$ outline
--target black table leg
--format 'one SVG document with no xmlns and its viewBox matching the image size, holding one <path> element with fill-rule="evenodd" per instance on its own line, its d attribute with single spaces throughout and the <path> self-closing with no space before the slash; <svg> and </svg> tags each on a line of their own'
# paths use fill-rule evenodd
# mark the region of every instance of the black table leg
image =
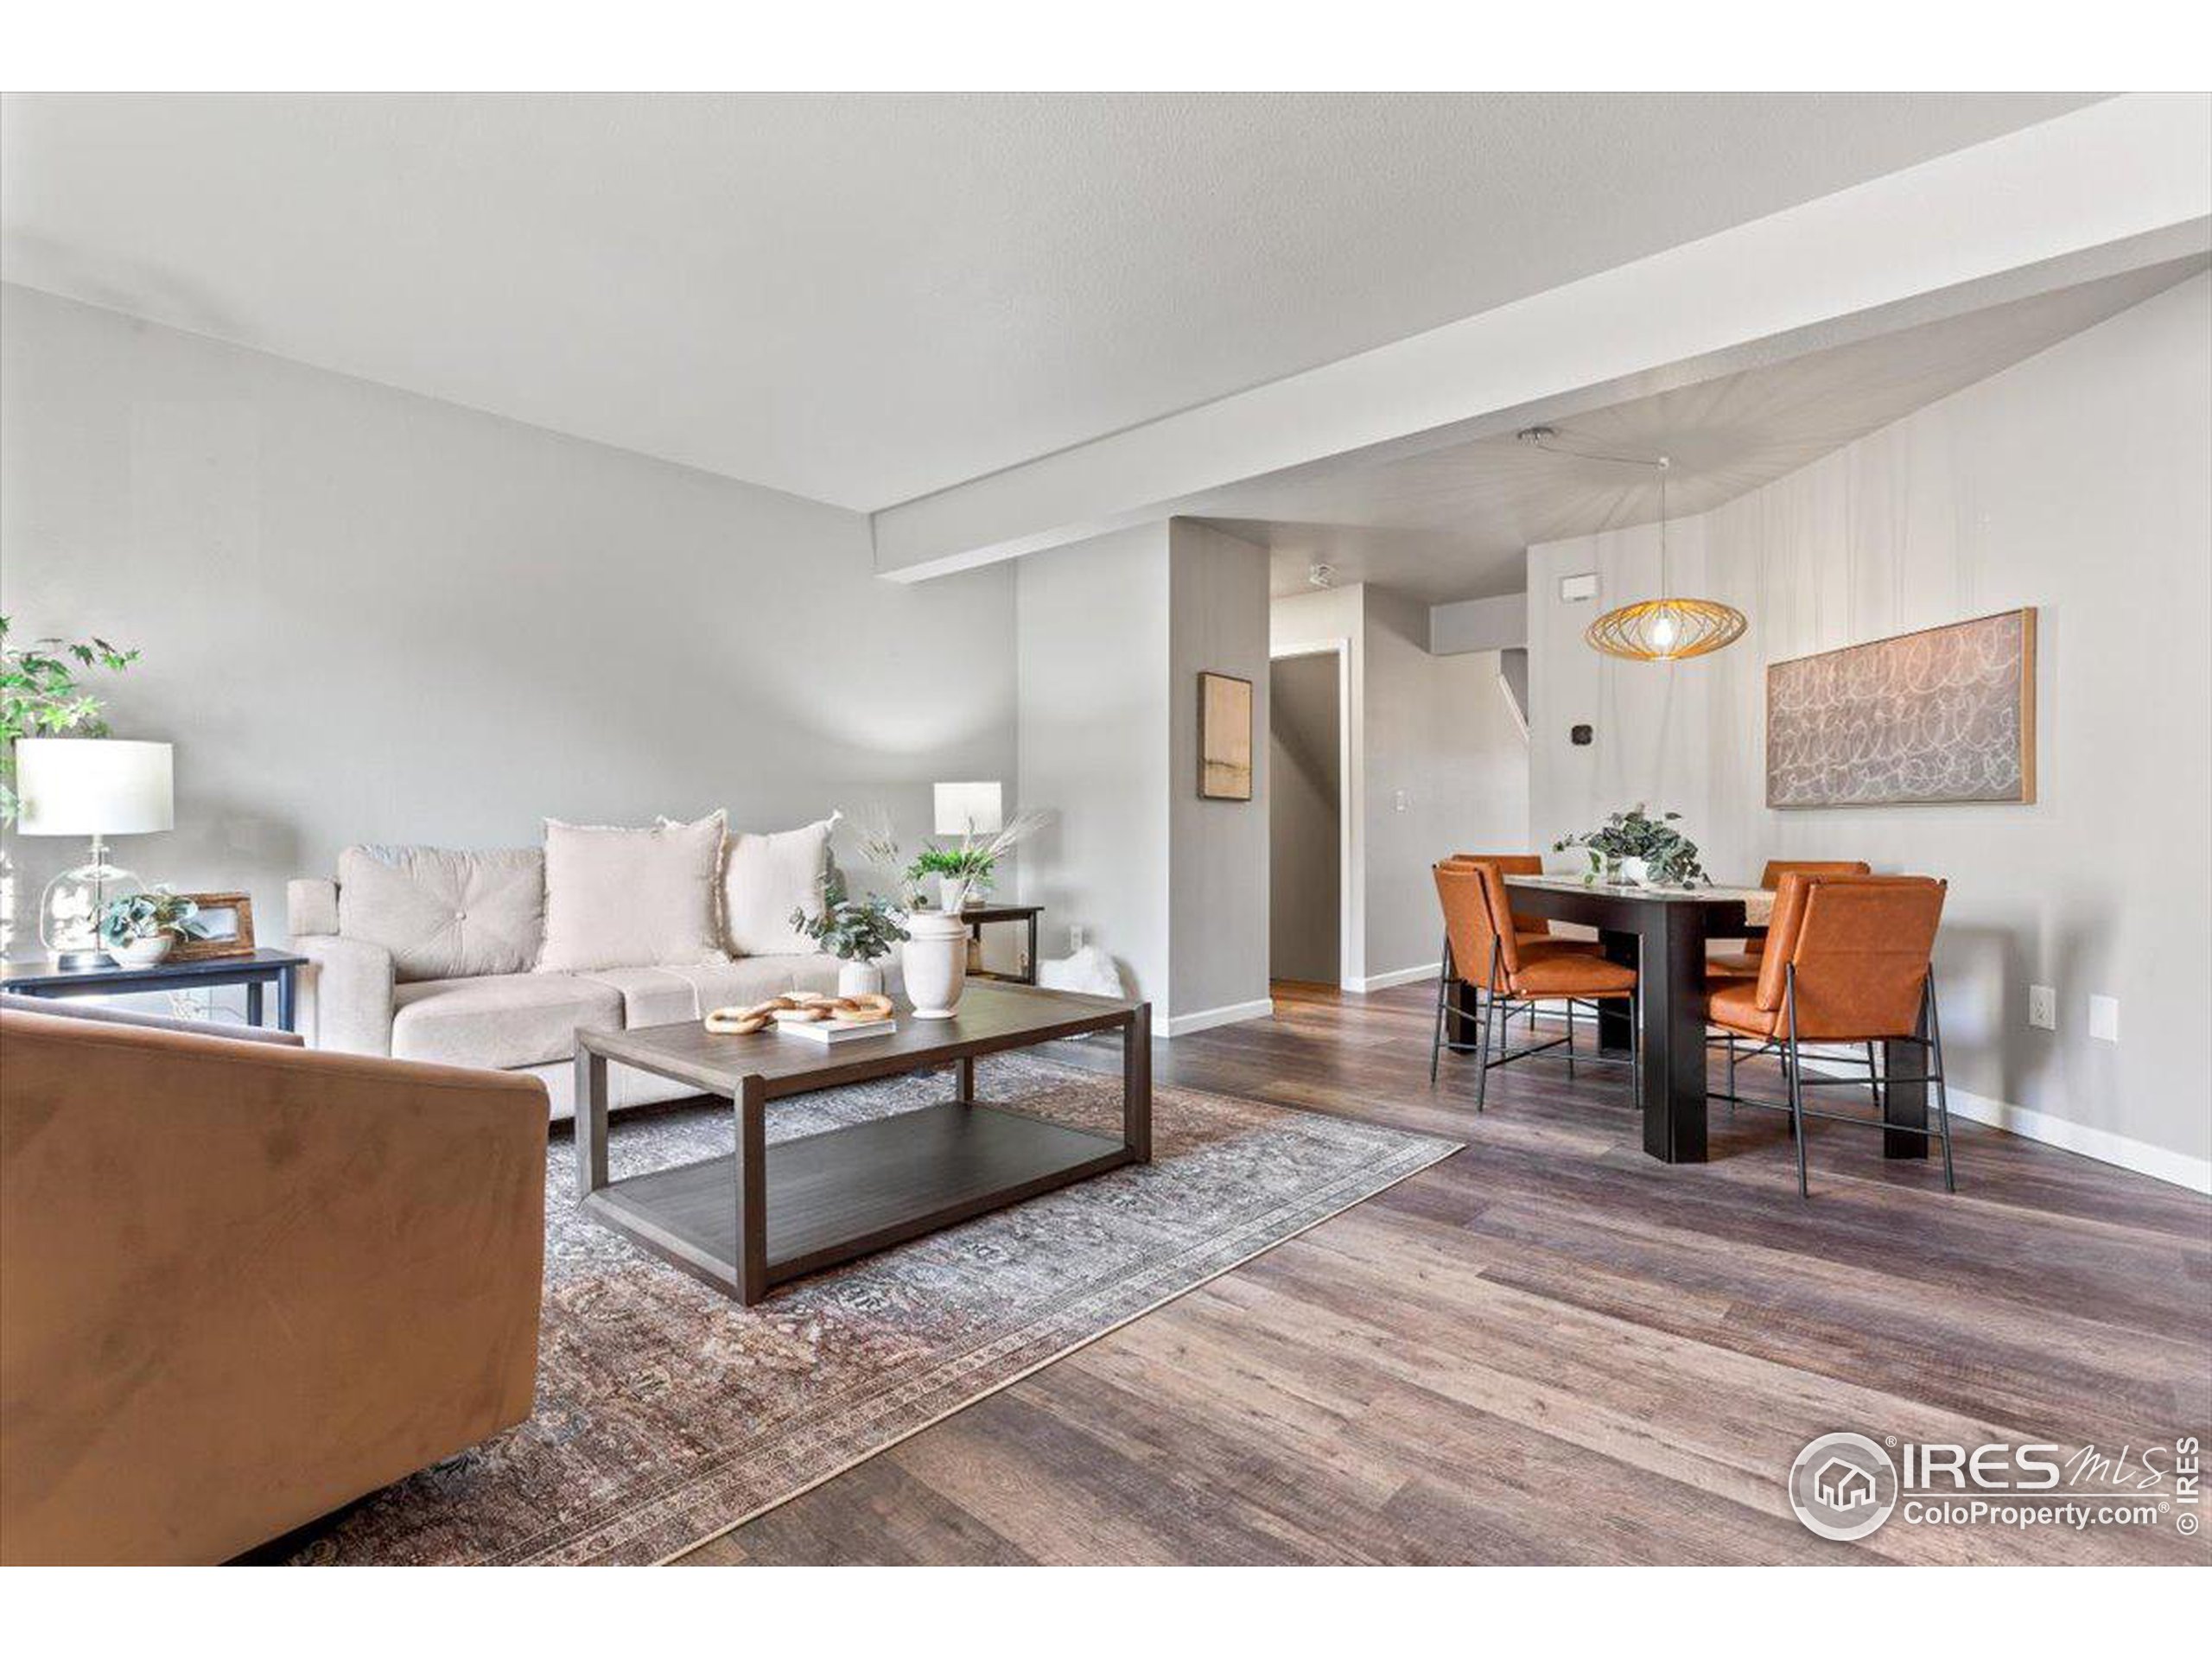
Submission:
<svg viewBox="0 0 2212 1659">
<path fill-rule="evenodd" d="M 1645 907 L 1639 979 L 1642 1044 L 1642 1109 L 1646 1152 L 1665 1162 L 1703 1162 L 1707 1159 L 1706 1049 L 1707 1000 L 1705 988 L 1706 920 L 1701 905 L 1656 902 Z"/>
<path fill-rule="evenodd" d="M 1600 1052 L 1626 1056 L 1632 1049 L 1630 1006 L 1621 999 L 1605 999 L 1599 1001 L 1598 1043 Z M 1637 935 L 1605 931 L 1599 934 L 1603 950 L 1608 960 L 1631 967 L 1637 966 L 1639 951 Z"/>
<path fill-rule="evenodd" d="M 1924 1080 L 1929 1074 L 1932 1058 L 1923 1041 L 1903 1040 L 1883 1044 L 1883 1111 L 1885 1123 L 1925 1130 L 1929 1122 L 1928 1087 Z M 1884 1134 L 1884 1156 L 1890 1159 L 1923 1159 L 1929 1157 L 1930 1142 L 1927 1135 L 1892 1131 Z M 1916 1033 L 1923 1040 L 1929 1036 L 1924 1001 Z"/>
<path fill-rule="evenodd" d="M 1027 917 L 1027 953 L 1024 982 L 1033 985 L 1038 982 L 1039 932 L 1038 915 L 1033 912 Z"/>
<path fill-rule="evenodd" d="M 258 1028 L 264 1022 L 264 986 L 260 979 L 248 981 L 245 985 L 246 1023 Z"/>
<path fill-rule="evenodd" d="M 288 1033 L 296 1032 L 296 969 L 288 966 L 279 971 L 276 981 L 277 995 L 277 1021 L 279 1028 Z"/>
<path fill-rule="evenodd" d="M 1474 984 L 1463 979 L 1453 978 L 1447 981 L 1446 990 L 1446 1041 L 1455 1046 L 1474 1046 L 1479 1040 L 1480 1021 L 1476 1014 L 1480 991 Z"/>
</svg>

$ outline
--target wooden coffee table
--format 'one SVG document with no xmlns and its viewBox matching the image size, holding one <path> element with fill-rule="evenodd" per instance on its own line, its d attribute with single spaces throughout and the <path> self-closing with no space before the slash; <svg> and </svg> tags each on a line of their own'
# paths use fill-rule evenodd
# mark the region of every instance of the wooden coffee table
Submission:
<svg viewBox="0 0 2212 1659">
<path fill-rule="evenodd" d="M 772 1030 L 747 1036 L 710 1035 L 696 1021 L 627 1031 L 582 1031 L 577 1034 L 575 1142 L 580 1203 L 596 1219 L 748 1306 L 764 1300 L 771 1287 L 1151 1156 L 1150 1004 L 1051 990 L 970 984 L 952 1020 L 918 1020 L 901 998 L 896 1033 L 825 1046 Z M 975 1058 L 1086 1033 L 1117 1030 L 1122 1034 L 1123 1110 L 1119 1138 L 1063 1126 L 975 1101 Z M 607 1064 L 613 1060 L 731 1099 L 736 1115 L 736 1154 L 610 1181 L 607 1163 Z M 951 1101 L 771 1146 L 765 1140 L 766 1106 L 772 1099 L 950 1065 L 957 1084 Z"/>
</svg>

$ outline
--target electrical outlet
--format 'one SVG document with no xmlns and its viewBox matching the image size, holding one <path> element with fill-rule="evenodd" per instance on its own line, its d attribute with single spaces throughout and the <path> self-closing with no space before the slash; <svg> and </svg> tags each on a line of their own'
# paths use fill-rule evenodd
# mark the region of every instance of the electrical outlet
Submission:
<svg viewBox="0 0 2212 1659">
<path fill-rule="evenodd" d="M 1409 798 L 1407 791 L 1398 790 L 1394 792 L 1394 810 L 1402 814 L 1408 810 Z"/>
<path fill-rule="evenodd" d="M 2055 1031 L 2056 1027 L 2056 1003 L 2055 988 L 2048 986 L 2031 985 L 2028 995 L 2028 1023 L 2032 1027 Z"/>
<path fill-rule="evenodd" d="M 1071 951 L 1078 951 L 1084 948 L 1085 938 L 1085 930 L 1082 925 L 1071 925 L 1068 930 L 1069 942 Z"/>
<path fill-rule="evenodd" d="M 2115 997 L 2094 995 L 2089 998 L 2088 1022 L 2090 1037 L 2107 1042 L 2116 1043 L 2120 1040 L 2120 1006 Z"/>
</svg>

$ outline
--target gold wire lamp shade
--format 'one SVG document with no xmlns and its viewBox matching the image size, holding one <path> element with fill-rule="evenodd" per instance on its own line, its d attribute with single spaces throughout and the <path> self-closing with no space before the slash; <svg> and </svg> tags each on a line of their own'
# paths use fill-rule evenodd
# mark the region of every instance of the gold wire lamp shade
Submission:
<svg viewBox="0 0 2212 1659">
<path fill-rule="evenodd" d="M 1517 438 L 1541 450 L 1591 460 L 1649 467 L 1656 470 L 1658 486 L 1659 598 L 1618 607 L 1603 613 L 1585 631 L 1586 644 L 1602 652 L 1628 660 L 1671 662 L 1712 653 L 1734 642 L 1746 632 L 1749 620 L 1740 610 L 1715 600 L 1669 596 L 1668 482 L 1671 461 L 1667 455 L 1648 458 L 1560 447 L 1557 430 L 1540 425 L 1522 430 Z"/>
<path fill-rule="evenodd" d="M 1585 632 L 1586 644 L 1610 655 L 1638 661 L 1671 661 L 1696 657 L 1722 649 L 1741 637 L 1748 627 L 1746 616 L 1733 607 L 1716 601 L 1692 598 L 1663 598 L 1619 607 L 1599 616 Z"/>
</svg>

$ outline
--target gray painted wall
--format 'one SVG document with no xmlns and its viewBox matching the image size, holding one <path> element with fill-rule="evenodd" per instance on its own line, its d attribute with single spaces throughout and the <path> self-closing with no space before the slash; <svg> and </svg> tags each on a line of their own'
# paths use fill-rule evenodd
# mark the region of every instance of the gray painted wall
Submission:
<svg viewBox="0 0 2212 1659">
<path fill-rule="evenodd" d="M 1266 552 L 1200 524 L 1178 521 L 1143 525 L 1020 560 L 1017 566 L 1017 648 L 1020 701 L 1020 764 L 1026 804 L 1054 810 L 1058 819 L 1030 849 L 1020 875 L 1024 900 L 1048 906 L 1046 953 L 1063 954 L 1071 923 L 1117 959 L 1134 992 L 1154 1001 L 1156 1031 L 1175 1020 L 1267 997 L 1267 839 L 1265 753 L 1256 756 L 1254 802 L 1200 801 L 1197 796 L 1197 673 L 1204 667 L 1255 680 L 1255 731 L 1265 732 Z"/>
<path fill-rule="evenodd" d="M 1274 977 L 1335 985 L 1340 978 L 1341 787 L 1339 656 L 1334 652 L 1278 659 L 1270 665 L 1269 789 L 1270 974 Z"/>
<path fill-rule="evenodd" d="M 1440 604 L 1430 607 L 1428 648 L 1437 655 L 1520 647 L 1525 645 L 1528 633 L 1528 601 L 1526 594 L 1511 594 L 1496 597 Z"/>
<path fill-rule="evenodd" d="M 933 779 L 1015 777 L 1014 575 L 1001 569 L 910 588 L 874 577 L 865 520 L 854 514 L 9 286 L 0 295 L 0 604 L 26 633 L 99 632 L 143 648 L 143 664 L 111 683 L 115 731 L 176 744 L 177 830 L 117 843 L 124 863 L 186 888 L 250 888 L 264 938 L 283 938 L 286 877 L 332 869 L 338 849 L 354 840 L 490 846 L 535 843 L 543 817 L 631 823 L 728 807 L 736 828 L 775 829 L 881 799 L 920 833 Z M 15 837 L 29 891 L 81 850 L 73 843 Z"/>
<path fill-rule="evenodd" d="M 1262 1003 L 1268 997 L 1268 572 L 1266 550 L 1194 521 L 1177 518 L 1170 522 L 1171 715 L 1168 742 L 1172 894 L 1171 1009 L 1178 1020 Z M 1198 794 L 1198 676 L 1205 671 L 1246 679 L 1253 685 L 1253 799 L 1244 802 L 1201 798 Z"/>
<path fill-rule="evenodd" d="M 1671 668 L 1613 663 L 1580 645 L 1589 607 L 1559 606 L 1554 578 L 1583 569 L 1603 573 L 1608 604 L 1648 590 L 1649 535 L 1595 537 L 1531 549 L 1537 831 L 1545 838 L 1635 798 L 1679 805 L 1720 880 L 1753 877 L 1766 856 L 1866 857 L 1879 869 L 1926 871 L 1951 881 L 1937 967 L 1954 1078 L 2001 1120 L 2095 1154 L 2202 1183 L 2212 1153 L 2204 1038 L 2212 899 L 2203 827 L 2212 817 L 2212 673 L 2202 643 L 2212 575 L 2212 280 L 2202 276 L 1677 530 L 1678 569 L 1748 613 L 1752 632 L 1727 652 Z M 1775 660 L 2027 604 L 2039 607 L 2038 802 L 2028 806 L 1930 806 L 1777 813 L 1764 807 L 1764 664 Z M 2088 1036 L 2090 995 L 2120 1000 L 2120 1042 Z M 2058 1031 L 2025 1025 L 2029 984 L 2057 988 Z M 1600 727 L 1594 749 L 1568 748 L 1567 725 L 1593 717 Z"/>
<path fill-rule="evenodd" d="M 1052 811 L 1054 820 L 1026 849 L 1018 876 L 1021 901 L 1046 906 L 1041 948 L 1047 957 L 1067 954 L 1071 925 L 1117 961 L 1133 993 L 1166 1003 L 1169 972 L 1166 732 L 1169 720 L 1167 528 L 1155 523 L 1016 561 L 1016 652 L 1020 708 L 1019 762 L 1025 804 Z"/>
</svg>

